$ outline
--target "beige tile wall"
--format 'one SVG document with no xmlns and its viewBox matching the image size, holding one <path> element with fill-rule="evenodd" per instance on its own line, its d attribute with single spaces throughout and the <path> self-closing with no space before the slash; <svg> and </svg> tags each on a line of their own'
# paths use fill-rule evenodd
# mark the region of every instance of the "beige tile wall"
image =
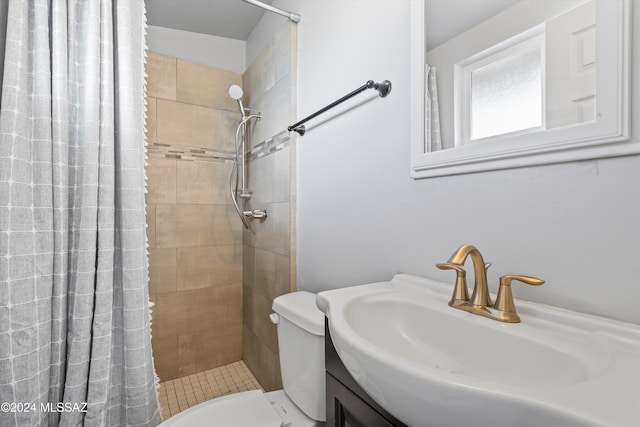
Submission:
<svg viewBox="0 0 640 427">
<path fill-rule="evenodd" d="M 243 360 L 266 391 L 282 388 L 276 327 L 269 320 L 273 298 L 295 290 L 295 253 L 292 249 L 295 203 L 295 188 L 292 183 L 295 179 L 295 138 L 292 137 L 288 146 L 278 151 L 250 161 L 248 166 L 249 186 L 254 192 L 246 207 L 250 209 L 266 209 L 269 217 L 263 222 L 253 222 L 253 232 L 243 231 Z M 251 148 L 280 132 L 295 121 L 295 58 L 296 26 L 287 22 L 268 44 L 243 75 L 245 94 L 252 109 L 261 111 L 262 117 L 251 134 Z"/>
<path fill-rule="evenodd" d="M 152 301 L 156 303 L 153 313 L 153 345 L 157 374 L 165 381 L 238 361 L 242 355 L 242 230 L 226 192 L 231 166 L 229 162 L 196 162 L 156 155 L 149 159 L 148 169 L 147 219 L 150 250 L 150 288 Z M 241 84 L 241 75 L 149 52 L 147 64 L 147 127 L 148 142 L 179 147 L 204 148 L 225 152 L 233 152 L 235 127 L 239 117 L 236 103 L 225 93 L 230 84 Z"/>
</svg>

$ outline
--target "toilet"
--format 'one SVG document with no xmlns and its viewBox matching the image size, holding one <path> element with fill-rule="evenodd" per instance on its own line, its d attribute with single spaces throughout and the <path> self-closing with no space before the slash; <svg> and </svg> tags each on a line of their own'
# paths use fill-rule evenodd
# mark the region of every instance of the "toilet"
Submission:
<svg viewBox="0 0 640 427">
<path fill-rule="evenodd" d="M 271 321 L 277 325 L 277 330 L 283 390 L 264 393 L 258 390 L 237 393 L 210 400 L 188 409 L 172 417 L 160 424 L 161 427 L 197 427 L 201 426 L 220 427 L 317 427 L 324 426 L 325 414 L 324 315 L 315 305 L 315 294 L 301 291 L 276 297 L 272 307 L 275 313 L 270 315 Z"/>
</svg>

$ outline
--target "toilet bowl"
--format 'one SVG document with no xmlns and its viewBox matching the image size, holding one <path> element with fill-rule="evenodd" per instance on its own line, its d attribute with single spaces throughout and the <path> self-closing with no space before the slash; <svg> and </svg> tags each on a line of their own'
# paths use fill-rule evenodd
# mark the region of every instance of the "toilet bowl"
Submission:
<svg viewBox="0 0 640 427">
<path fill-rule="evenodd" d="M 164 427 L 196 427 L 200 426 L 231 427 L 315 427 L 325 425 L 306 416 L 286 395 L 283 390 L 266 393 L 259 390 L 254 390 L 233 394 L 210 400 L 190 408 L 170 418 L 159 426 Z"/>
<path fill-rule="evenodd" d="M 237 393 L 210 400 L 188 409 L 168 419 L 159 426 L 164 427 L 315 427 L 324 426 L 325 416 L 324 341 L 324 315 L 315 305 L 315 294 L 301 291 L 280 296 L 274 300 L 272 308 L 276 312 L 269 317 L 277 326 L 278 341 L 283 389 L 266 393 L 256 390 Z"/>
</svg>

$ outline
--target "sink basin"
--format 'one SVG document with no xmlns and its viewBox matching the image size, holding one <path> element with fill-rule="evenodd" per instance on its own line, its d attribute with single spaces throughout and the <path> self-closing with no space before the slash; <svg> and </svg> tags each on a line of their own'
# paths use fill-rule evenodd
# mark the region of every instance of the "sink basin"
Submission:
<svg viewBox="0 0 640 427">
<path fill-rule="evenodd" d="M 522 321 L 516 324 L 503 323 L 450 308 L 447 304 L 453 285 L 408 275 L 397 275 L 390 281 L 321 292 L 317 297 L 317 305 L 327 315 L 334 345 L 341 359 L 353 377 L 373 399 L 398 419 L 412 427 L 428 426 L 455 427 L 465 425 L 498 427 L 583 426 L 640 426 L 640 327 L 534 303 L 515 301 Z"/>
</svg>

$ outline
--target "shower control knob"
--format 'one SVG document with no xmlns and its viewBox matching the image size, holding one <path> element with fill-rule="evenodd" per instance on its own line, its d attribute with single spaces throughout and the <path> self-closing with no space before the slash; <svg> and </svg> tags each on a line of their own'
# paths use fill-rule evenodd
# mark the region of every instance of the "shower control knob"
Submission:
<svg viewBox="0 0 640 427">
<path fill-rule="evenodd" d="M 267 211 L 266 210 L 254 209 L 255 210 L 247 211 L 243 211 L 243 214 L 246 218 L 251 219 L 266 219 L 267 215 Z"/>
</svg>

